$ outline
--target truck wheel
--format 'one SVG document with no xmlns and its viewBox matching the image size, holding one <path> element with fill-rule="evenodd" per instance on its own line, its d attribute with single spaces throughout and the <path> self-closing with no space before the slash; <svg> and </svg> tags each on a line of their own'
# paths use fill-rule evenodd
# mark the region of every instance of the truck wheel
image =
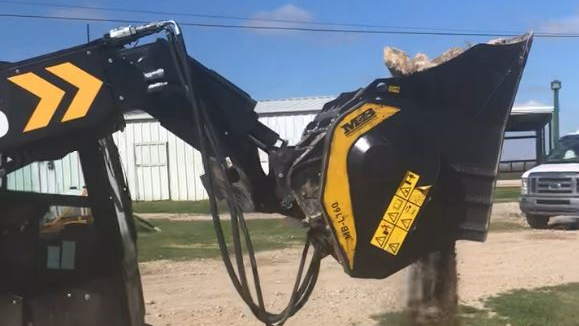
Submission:
<svg viewBox="0 0 579 326">
<path fill-rule="evenodd" d="M 534 229 L 545 229 L 548 227 L 549 217 L 550 216 L 526 214 L 526 219 L 530 227 Z"/>
</svg>

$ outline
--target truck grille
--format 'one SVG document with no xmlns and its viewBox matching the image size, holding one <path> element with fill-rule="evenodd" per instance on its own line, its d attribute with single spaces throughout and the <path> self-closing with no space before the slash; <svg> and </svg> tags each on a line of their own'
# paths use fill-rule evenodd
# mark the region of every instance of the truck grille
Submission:
<svg viewBox="0 0 579 326">
<path fill-rule="evenodd" d="M 530 189 L 531 193 L 540 194 L 549 194 L 553 195 L 564 194 L 569 194 L 578 193 L 577 189 L 579 185 L 574 177 L 568 176 L 563 176 L 559 174 L 548 174 L 532 174 L 530 177 Z"/>
</svg>

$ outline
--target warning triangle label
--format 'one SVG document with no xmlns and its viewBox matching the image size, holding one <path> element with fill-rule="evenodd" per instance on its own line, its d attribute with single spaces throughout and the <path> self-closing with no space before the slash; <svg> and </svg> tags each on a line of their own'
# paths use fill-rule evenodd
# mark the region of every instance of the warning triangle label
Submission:
<svg viewBox="0 0 579 326">
<path fill-rule="evenodd" d="M 382 223 L 381 227 L 382 229 L 382 234 L 383 234 L 387 236 L 390 234 L 392 227 L 392 226 L 387 223 Z"/>
<path fill-rule="evenodd" d="M 401 222 L 403 226 L 407 229 L 409 229 L 411 224 L 412 224 L 413 220 L 411 219 L 401 219 Z"/>
<path fill-rule="evenodd" d="M 383 236 L 381 237 L 375 237 L 375 239 L 380 246 L 383 247 L 384 247 L 384 242 L 386 241 L 387 237 Z"/>
<path fill-rule="evenodd" d="M 392 222 L 396 222 L 396 221 L 398 218 L 399 212 L 390 212 L 388 213 L 387 213 L 389 218 L 390 218 Z"/>
<path fill-rule="evenodd" d="M 407 198 L 409 196 L 411 189 L 411 187 L 401 187 L 400 190 L 404 197 Z"/>
<path fill-rule="evenodd" d="M 390 250 L 395 254 L 396 254 L 399 248 L 400 244 L 398 243 L 391 243 L 388 245 Z"/>
</svg>

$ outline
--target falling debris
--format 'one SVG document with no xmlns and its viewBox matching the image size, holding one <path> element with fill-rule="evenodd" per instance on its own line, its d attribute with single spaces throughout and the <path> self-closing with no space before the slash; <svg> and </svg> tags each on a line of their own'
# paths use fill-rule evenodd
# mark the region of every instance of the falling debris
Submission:
<svg viewBox="0 0 579 326">
<path fill-rule="evenodd" d="M 422 258 L 410 267 L 409 275 L 408 296 L 408 307 L 411 326 L 453 326 L 458 325 L 457 315 L 458 293 L 458 278 L 457 273 L 455 244 L 453 243 L 442 250 L 437 252 L 432 253 Z"/>
</svg>

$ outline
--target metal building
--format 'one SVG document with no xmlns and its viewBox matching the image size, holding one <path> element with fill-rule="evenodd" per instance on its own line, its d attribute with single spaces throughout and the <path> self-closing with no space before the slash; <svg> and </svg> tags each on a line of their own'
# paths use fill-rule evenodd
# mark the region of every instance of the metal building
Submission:
<svg viewBox="0 0 579 326">
<path fill-rule="evenodd" d="M 197 151 L 165 129 L 155 119 L 144 113 L 126 114 L 126 129 L 113 135 L 119 150 L 133 200 L 198 200 L 208 198 L 199 177 L 204 173 L 200 155 Z M 84 183 L 77 153 L 71 153 L 61 160 L 35 163 L 11 174 L 8 181 L 8 189 L 51 193 L 64 193 L 76 191 L 83 188 Z M 255 109 L 263 123 L 280 134 L 282 138 L 287 139 L 293 145 L 300 139 L 302 131 L 324 104 L 334 98 L 330 96 L 325 97 L 297 98 L 281 100 L 262 101 L 258 103 Z M 261 155 L 262 166 L 267 170 L 267 156 Z M 520 108 L 514 108 L 514 112 L 522 112 Z"/>
</svg>

